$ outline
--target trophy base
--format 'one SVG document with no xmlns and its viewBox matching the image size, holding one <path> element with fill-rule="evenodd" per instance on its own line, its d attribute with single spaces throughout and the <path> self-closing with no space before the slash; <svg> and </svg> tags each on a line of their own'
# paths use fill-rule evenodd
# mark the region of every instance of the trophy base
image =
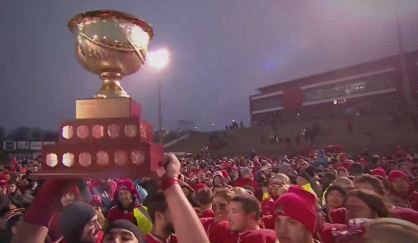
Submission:
<svg viewBox="0 0 418 243">
<path fill-rule="evenodd" d="M 76 100 L 76 119 L 83 119 L 106 118 L 117 118 L 140 117 L 142 108 L 139 104 L 135 102 L 132 98 L 108 98 L 104 99 L 82 99 Z"/>
<path fill-rule="evenodd" d="M 37 172 L 31 173 L 31 177 L 41 179 L 91 179 L 118 178 L 154 178 L 158 175 L 156 173 L 163 158 L 163 148 L 160 144 L 146 143 L 137 144 L 133 143 L 119 143 L 117 144 L 108 144 L 85 146 L 58 144 L 44 147 L 42 153 L 43 163 L 41 171 Z M 99 153 L 106 153 L 107 161 L 105 164 L 99 160 Z M 49 159 L 49 155 L 54 155 L 56 160 L 52 166 L 48 163 Z M 89 162 L 82 161 L 82 154 L 89 154 Z M 72 153 L 73 162 L 68 163 L 68 159 L 64 158 Z"/>
</svg>

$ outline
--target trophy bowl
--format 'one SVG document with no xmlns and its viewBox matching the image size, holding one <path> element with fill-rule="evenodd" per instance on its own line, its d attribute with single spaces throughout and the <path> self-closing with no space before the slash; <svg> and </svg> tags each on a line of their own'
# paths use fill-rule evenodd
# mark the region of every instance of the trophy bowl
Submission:
<svg viewBox="0 0 418 243">
<path fill-rule="evenodd" d="M 86 69 L 91 72 L 99 75 L 103 82 L 103 86 L 97 93 L 95 97 L 100 98 L 129 97 L 120 85 L 120 81 L 122 77 L 133 73 L 139 70 L 144 63 L 148 48 L 148 44 L 154 33 L 152 28 L 148 23 L 133 16 L 122 12 L 110 10 L 98 10 L 77 14 L 68 22 L 68 27 L 75 36 L 75 51 L 78 62 Z"/>
</svg>

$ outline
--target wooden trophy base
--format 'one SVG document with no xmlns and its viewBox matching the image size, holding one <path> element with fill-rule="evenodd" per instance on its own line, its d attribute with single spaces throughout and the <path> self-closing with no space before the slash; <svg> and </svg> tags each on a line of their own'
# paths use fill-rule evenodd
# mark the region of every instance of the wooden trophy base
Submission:
<svg viewBox="0 0 418 243">
<path fill-rule="evenodd" d="M 155 177 L 159 165 L 163 158 L 163 146 L 159 144 L 152 144 L 153 134 L 152 126 L 141 119 L 141 106 L 130 98 L 112 98 L 108 99 L 96 99 L 76 100 L 76 119 L 61 122 L 58 144 L 46 146 L 42 149 L 42 167 L 40 172 L 32 173 L 32 177 L 47 179 L 51 178 L 58 179 L 83 179 L 94 178 Z"/>
</svg>

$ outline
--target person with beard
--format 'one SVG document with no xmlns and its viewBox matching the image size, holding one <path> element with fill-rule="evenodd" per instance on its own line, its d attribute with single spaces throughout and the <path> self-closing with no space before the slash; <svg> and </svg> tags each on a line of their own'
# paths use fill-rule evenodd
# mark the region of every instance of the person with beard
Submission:
<svg viewBox="0 0 418 243">
<path fill-rule="evenodd" d="M 290 186 L 289 191 L 276 200 L 274 209 L 275 215 L 275 229 L 278 241 L 281 243 L 311 243 L 315 242 L 314 237 L 317 219 L 316 212 L 316 199 L 315 195 L 299 186 Z"/>
<path fill-rule="evenodd" d="M 145 237 L 146 243 L 177 243 L 177 240 L 174 234 L 174 227 L 172 223 L 170 213 L 164 193 L 162 191 L 158 191 L 148 196 L 144 204 L 147 206 L 150 216 L 152 220 L 153 226 L 151 233 L 147 234 Z"/>
<path fill-rule="evenodd" d="M 259 222 L 261 215 L 261 204 L 255 196 L 248 194 L 242 194 L 234 197 L 231 201 L 228 207 L 229 207 L 228 219 L 230 224 L 230 230 L 238 235 L 236 242 L 244 243 L 257 242 L 270 243 L 274 243 L 276 239 L 275 232 L 272 230 L 259 228 Z"/>
<path fill-rule="evenodd" d="M 75 202 L 63 209 L 60 219 L 59 226 L 62 232 L 64 241 L 66 243 L 93 243 L 100 242 L 103 235 L 101 231 L 101 227 L 98 221 L 98 218 L 95 211 L 92 207 L 85 203 L 81 202 Z"/>
<path fill-rule="evenodd" d="M 124 219 L 129 221 L 137 225 L 143 234 L 151 233 L 152 225 L 146 208 L 136 202 L 140 201 L 139 195 L 136 190 L 134 183 L 129 179 L 123 179 L 118 182 L 116 190 L 114 197 L 114 201 L 117 205 L 110 209 L 107 218 L 108 222 L 111 223 L 116 220 L 120 219 Z"/>
</svg>

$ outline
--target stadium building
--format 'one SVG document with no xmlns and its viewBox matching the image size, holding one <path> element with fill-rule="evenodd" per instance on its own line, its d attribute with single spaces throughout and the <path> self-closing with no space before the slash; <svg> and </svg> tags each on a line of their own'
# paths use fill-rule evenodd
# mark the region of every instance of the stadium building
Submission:
<svg viewBox="0 0 418 243">
<path fill-rule="evenodd" d="M 393 56 L 344 68 L 297 79 L 278 83 L 258 88 L 258 93 L 249 97 L 251 120 L 252 124 L 262 124 L 270 120 L 281 121 L 291 121 L 295 119 L 311 119 L 351 114 L 392 112 L 397 110 L 401 107 L 405 107 L 408 101 L 417 100 L 418 84 L 418 51 L 405 53 L 402 66 L 401 55 Z"/>
</svg>

